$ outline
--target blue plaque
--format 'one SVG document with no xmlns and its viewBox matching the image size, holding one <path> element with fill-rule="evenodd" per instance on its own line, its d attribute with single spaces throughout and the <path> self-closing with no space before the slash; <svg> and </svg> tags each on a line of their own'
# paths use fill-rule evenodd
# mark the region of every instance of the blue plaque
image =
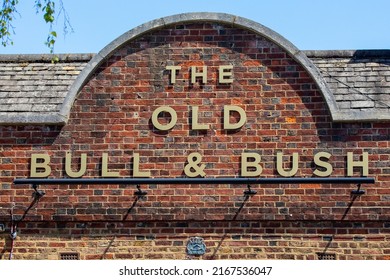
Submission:
<svg viewBox="0 0 390 280">
<path fill-rule="evenodd" d="M 206 250 L 206 246 L 204 242 L 203 238 L 199 237 L 191 237 L 188 242 L 187 245 L 187 251 L 188 255 L 201 255 L 205 254 Z"/>
</svg>

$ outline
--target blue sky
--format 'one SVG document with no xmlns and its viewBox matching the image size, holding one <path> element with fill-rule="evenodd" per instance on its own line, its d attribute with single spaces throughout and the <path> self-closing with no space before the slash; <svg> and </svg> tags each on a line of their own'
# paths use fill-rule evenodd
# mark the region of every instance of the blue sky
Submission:
<svg viewBox="0 0 390 280">
<path fill-rule="evenodd" d="M 60 19 L 54 27 L 59 36 L 55 46 L 55 53 L 96 53 L 113 40 L 127 31 L 137 26 L 154 19 L 185 12 L 220 12 L 232 14 L 250 19 L 260 23 L 272 29 L 290 41 L 300 49 L 307 50 L 368 49 L 390 49 L 390 0 L 373 0 L 369 1 L 357 0 L 266 0 L 135 0 L 62 0 L 69 16 L 74 32 L 65 36 L 61 33 L 63 24 Z M 44 44 L 48 31 L 48 26 L 43 21 L 42 16 L 35 13 L 32 0 L 20 0 L 18 7 L 19 14 L 14 21 L 15 33 L 13 37 L 14 46 L 1 47 L 1 53 L 9 54 L 48 53 L 48 49 Z"/>
</svg>

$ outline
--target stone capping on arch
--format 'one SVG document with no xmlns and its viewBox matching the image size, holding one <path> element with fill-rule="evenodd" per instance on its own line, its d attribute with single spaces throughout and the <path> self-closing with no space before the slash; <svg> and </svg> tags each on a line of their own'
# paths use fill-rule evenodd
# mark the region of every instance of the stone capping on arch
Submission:
<svg viewBox="0 0 390 280">
<path fill-rule="evenodd" d="M 113 41 L 92 58 L 77 78 L 70 88 L 66 97 L 60 109 L 59 114 L 62 119 L 66 123 L 69 117 L 70 111 L 79 92 L 98 67 L 118 49 L 130 41 L 135 39 L 146 33 L 166 27 L 175 24 L 181 24 L 193 22 L 213 22 L 225 24 L 245 29 L 260 35 L 273 42 L 279 46 L 292 56 L 297 62 L 301 64 L 314 80 L 323 96 L 332 117 L 333 121 L 337 121 L 356 120 L 356 116 L 345 119 L 345 116 L 341 116 L 338 109 L 335 98 L 331 92 L 321 74 L 315 66 L 307 57 L 304 53 L 297 48 L 290 42 L 280 35 L 272 30 L 258 23 L 248 19 L 228 14 L 220 13 L 213 13 L 204 12 L 200 13 L 187 13 L 170 16 L 154 20 L 141 25 L 125 33 Z"/>
</svg>

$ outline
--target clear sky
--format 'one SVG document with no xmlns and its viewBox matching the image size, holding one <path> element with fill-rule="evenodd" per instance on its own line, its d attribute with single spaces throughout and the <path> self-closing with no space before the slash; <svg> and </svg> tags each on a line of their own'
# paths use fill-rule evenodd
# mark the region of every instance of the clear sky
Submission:
<svg viewBox="0 0 390 280">
<path fill-rule="evenodd" d="M 55 53 L 96 53 L 112 41 L 130 29 L 154 19 L 185 12 L 223 12 L 247 18 L 267 26 L 284 37 L 302 50 L 373 49 L 390 49 L 390 0 L 266 0 L 119 0 L 62 0 L 69 16 L 74 32 L 65 36 L 62 32 L 63 23 L 60 19 L 54 27 L 59 36 L 55 46 Z M 18 7 L 19 14 L 14 21 L 15 32 L 13 46 L 1 47 L 1 53 L 9 54 L 49 53 L 48 48 L 44 45 L 48 32 L 48 25 L 43 22 L 42 16 L 35 13 L 34 0 L 20 0 Z"/>
</svg>

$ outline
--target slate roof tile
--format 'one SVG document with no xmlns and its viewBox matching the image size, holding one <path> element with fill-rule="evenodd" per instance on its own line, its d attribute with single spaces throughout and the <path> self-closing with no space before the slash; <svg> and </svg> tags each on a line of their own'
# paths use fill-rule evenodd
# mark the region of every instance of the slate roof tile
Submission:
<svg viewBox="0 0 390 280">
<path fill-rule="evenodd" d="M 336 99 L 341 110 L 367 110 L 368 108 L 386 113 L 390 115 L 390 104 L 389 100 L 390 92 L 390 50 L 362 50 L 360 51 L 306 51 L 307 55 L 319 69 L 327 82 Z M 350 106 L 346 106 L 349 102 Z"/>
<path fill-rule="evenodd" d="M 93 55 L 61 55 L 59 63 L 52 63 L 50 55 L 31 55 L 17 56 L 7 55 L 5 56 L 0 56 L 0 112 L 15 112 L 20 114 L 32 112 L 53 113 L 58 112 L 59 106 L 63 101 L 68 89 L 78 75 Z"/>
</svg>

